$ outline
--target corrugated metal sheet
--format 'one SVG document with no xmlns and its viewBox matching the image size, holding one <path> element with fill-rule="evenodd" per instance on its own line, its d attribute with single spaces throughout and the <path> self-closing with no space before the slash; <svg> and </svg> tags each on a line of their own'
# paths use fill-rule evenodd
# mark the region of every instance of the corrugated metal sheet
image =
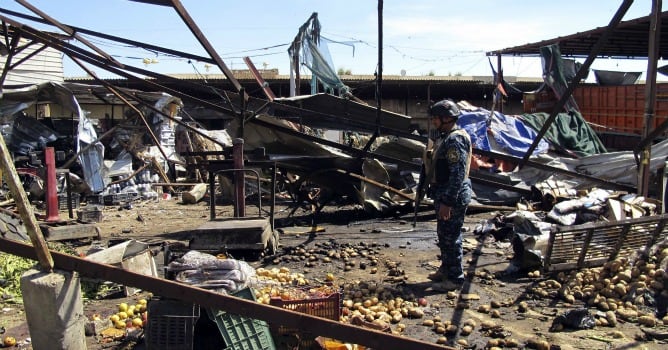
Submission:
<svg viewBox="0 0 668 350">
<path fill-rule="evenodd" d="M 573 96 L 577 102 L 582 114 L 595 130 L 602 132 L 618 132 L 630 134 L 642 135 L 645 125 L 645 84 L 635 84 L 633 85 L 609 86 L 598 86 L 588 85 L 580 86 L 573 91 Z M 654 107 L 654 113 L 655 117 L 651 128 L 657 128 L 668 119 L 668 83 L 656 84 L 656 99 Z"/>
<path fill-rule="evenodd" d="M 495 76 L 432 76 L 428 75 L 414 76 L 388 75 L 384 75 L 382 80 L 396 82 L 407 81 L 430 82 L 457 82 L 459 81 L 469 83 L 493 83 Z M 217 73 L 207 74 L 192 74 L 187 73 L 183 74 L 166 74 L 171 77 L 184 80 L 226 80 L 227 78 L 222 74 Z M 291 75 L 280 75 L 276 69 L 269 70 L 260 70 L 261 76 L 266 80 L 289 80 Z M 375 75 L 355 75 L 343 75 L 339 76 L 342 81 L 375 81 Z M 233 73 L 236 78 L 240 80 L 249 80 L 254 79 L 249 70 L 234 70 Z M 522 77 L 520 78 L 511 76 L 505 77 L 506 81 L 512 82 L 523 81 L 529 82 L 542 81 L 542 78 L 530 78 Z M 302 80 L 310 80 L 312 75 L 304 74 L 300 76 Z M 86 78 L 73 77 L 69 80 L 77 80 Z"/>
<path fill-rule="evenodd" d="M 610 34 L 610 38 L 603 44 L 598 57 L 609 58 L 632 59 L 630 58 L 640 59 L 648 57 L 649 39 L 649 29 L 651 22 L 651 15 L 621 22 Z M 508 56 L 523 57 L 535 57 L 539 55 L 540 47 L 558 43 L 562 55 L 566 57 L 576 57 L 585 58 L 589 56 L 592 48 L 607 30 L 608 26 L 604 26 L 577 33 L 508 48 L 487 52 L 486 56 L 495 56 L 499 54 Z M 661 21 L 658 35 L 660 43 L 657 48 L 659 57 L 668 57 L 668 11 L 664 11 L 659 14 Z"/>
<path fill-rule="evenodd" d="M 63 82 L 64 79 L 62 53 L 49 47 L 9 71 L 3 85 L 13 85 L 36 84 L 52 81 Z M 31 45 L 12 58 L 12 63 L 15 63 L 39 49 L 42 45 Z M 0 68 L 3 69 L 8 56 L 0 56 Z M 20 45 L 24 45 L 28 42 L 23 39 Z"/>
</svg>

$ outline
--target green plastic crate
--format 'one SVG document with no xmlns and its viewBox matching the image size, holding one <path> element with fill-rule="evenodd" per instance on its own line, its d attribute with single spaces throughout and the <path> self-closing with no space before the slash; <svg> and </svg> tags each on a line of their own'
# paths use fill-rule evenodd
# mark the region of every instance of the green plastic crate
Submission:
<svg viewBox="0 0 668 350">
<path fill-rule="evenodd" d="M 226 344 L 226 350 L 275 350 L 276 348 L 268 325 L 265 321 L 249 318 L 219 310 L 207 308 L 207 314 L 217 325 Z M 251 289 L 245 288 L 233 294 L 233 296 L 255 301 L 255 295 Z"/>
</svg>

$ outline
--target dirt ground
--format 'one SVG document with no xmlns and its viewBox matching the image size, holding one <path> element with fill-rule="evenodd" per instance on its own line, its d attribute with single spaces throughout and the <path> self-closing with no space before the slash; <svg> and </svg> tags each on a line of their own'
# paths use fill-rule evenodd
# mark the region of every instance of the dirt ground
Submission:
<svg viewBox="0 0 668 350">
<path fill-rule="evenodd" d="M 507 269 L 512 253 L 511 243 L 495 241 L 492 237 L 475 236 L 474 230 L 476 225 L 498 214 L 492 211 L 470 212 L 465 223 L 465 268 L 468 280 L 463 289 L 456 293 L 435 292 L 426 276 L 438 266 L 433 216 L 426 206 L 420 213 L 416 227 L 412 226 L 413 214 L 410 210 L 379 218 L 370 216 L 356 206 L 329 206 L 315 217 L 305 208 L 299 208 L 289 217 L 292 207 L 280 203 L 275 216 L 277 229 L 280 233 L 280 247 L 276 255 L 249 262 L 257 269 L 286 268 L 293 273 L 303 273 L 313 286 L 331 279 L 343 292 L 342 300 L 352 299 L 358 291 L 384 290 L 376 295 L 416 302 L 422 298 L 423 317 L 404 318 L 398 323 L 390 323 L 391 330 L 404 336 L 434 343 L 442 336 L 448 337 L 447 345 L 458 348 L 489 348 L 496 339 L 506 339 L 505 344 L 498 344 L 497 348 L 582 349 L 666 349 L 666 341 L 648 338 L 638 323 L 620 321 L 615 327 L 597 326 L 591 329 L 564 329 L 560 331 L 549 331 L 555 317 L 585 306 L 581 301 L 568 304 L 552 296 L 539 297 L 530 292 L 531 288 L 552 278 L 552 276 L 529 276 L 525 273 L 508 273 Z M 108 206 L 104 208 L 102 221 L 98 224 L 101 240 L 85 239 L 70 243 L 83 253 L 95 245 L 134 239 L 147 242 L 159 249 L 165 241 L 187 243 L 187 231 L 209 221 L 209 207 L 206 202 L 190 205 L 181 204 L 177 197 L 169 200 L 135 202 L 130 206 Z M 28 328 L 21 305 L 3 304 L 0 323 L 4 330 L 3 336 L 14 336 L 18 341 L 17 348 L 30 349 Z M 99 314 L 104 320 L 117 311 L 118 304 L 151 297 L 146 292 L 127 297 L 117 294 L 98 300 L 86 300 L 84 305 L 85 315 L 90 319 Z M 98 334 L 86 337 L 88 349 L 145 349 L 142 339 L 129 336 L 115 339 Z M 424 326 L 425 319 L 458 326 L 456 330 L 439 335 L 433 326 Z M 217 206 L 217 216 L 231 217 L 231 206 Z M 290 340 L 275 339 L 279 350 L 294 347 Z M 664 336 L 668 330 L 667 326 L 659 325 L 650 330 Z M 356 252 L 348 259 L 337 259 L 335 252 Z M 160 252 L 154 257 L 160 266 L 164 261 L 164 256 Z M 463 331 L 465 324 L 473 325 L 470 335 Z M 317 224 L 318 232 L 310 232 L 312 223 Z"/>
</svg>

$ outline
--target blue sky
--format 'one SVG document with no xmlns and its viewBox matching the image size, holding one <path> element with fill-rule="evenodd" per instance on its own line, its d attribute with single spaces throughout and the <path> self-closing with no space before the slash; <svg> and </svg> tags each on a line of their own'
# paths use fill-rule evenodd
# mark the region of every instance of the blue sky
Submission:
<svg viewBox="0 0 668 350">
<path fill-rule="evenodd" d="M 623 0 L 579 1 L 563 0 L 559 1 L 437 0 L 385 0 L 383 7 L 383 75 L 393 75 L 405 70 L 407 75 L 492 75 L 485 52 L 571 34 L 607 25 Z M 302 0 L 282 1 L 182 0 L 183 5 L 230 69 L 246 69 L 241 57 L 249 55 L 258 68 L 278 68 L 280 74 L 289 74 L 288 46 L 301 26 L 313 12 L 317 12 L 324 38 L 342 42 L 354 42 L 354 48 L 349 45 L 330 45 L 335 68 L 349 70 L 354 74 L 374 74 L 378 60 L 378 2 L 373 0 L 350 0 L 328 1 Z M 30 0 L 31 4 L 63 23 L 204 56 L 205 51 L 172 8 L 122 0 Z M 161 73 L 221 73 L 201 62 L 191 62 L 97 39 L 91 41 L 123 62 Z M 504 69 L 506 76 L 539 77 L 541 72 L 539 58 L 503 58 Z M 596 59 L 591 68 L 626 71 L 647 71 L 646 61 Z M 623 20 L 627 20 L 651 14 L 651 0 L 634 1 Z M 32 14 L 20 4 L 10 0 L 0 0 L 0 7 Z M 65 60 L 65 75 L 69 77 L 85 74 L 75 64 Z M 156 63 L 142 64 L 144 58 L 152 59 Z M 44 26 L 19 20 L 39 28 Z M 661 59 L 659 66 L 668 63 Z"/>
</svg>

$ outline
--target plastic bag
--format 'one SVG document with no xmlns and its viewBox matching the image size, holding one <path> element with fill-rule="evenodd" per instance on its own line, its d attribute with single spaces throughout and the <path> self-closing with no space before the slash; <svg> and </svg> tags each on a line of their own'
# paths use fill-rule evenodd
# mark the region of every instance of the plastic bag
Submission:
<svg viewBox="0 0 668 350">
<path fill-rule="evenodd" d="M 563 328 L 580 329 L 589 329 L 594 328 L 596 323 L 594 317 L 590 314 L 588 309 L 583 308 L 572 310 L 558 316 L 554 319 L 549 331 L 555 331 L 561 328 L 560 326 L 563 326 Z"/>
</svg>

